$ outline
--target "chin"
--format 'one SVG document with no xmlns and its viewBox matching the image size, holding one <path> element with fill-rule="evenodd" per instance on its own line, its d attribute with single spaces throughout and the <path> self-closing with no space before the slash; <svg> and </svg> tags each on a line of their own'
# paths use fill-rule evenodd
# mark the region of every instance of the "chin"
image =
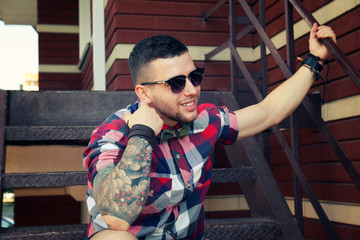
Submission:
<svg viewBox="0 0 360 240">
<path fill-rule="evenodd" d="M 181 122 L 190 123 L 194 121 L 197 117 L 198 115 L 197 110 L 195 113 L 190 116 L 186 117 L 186 118 L 184 117 Z"/>
</svg>

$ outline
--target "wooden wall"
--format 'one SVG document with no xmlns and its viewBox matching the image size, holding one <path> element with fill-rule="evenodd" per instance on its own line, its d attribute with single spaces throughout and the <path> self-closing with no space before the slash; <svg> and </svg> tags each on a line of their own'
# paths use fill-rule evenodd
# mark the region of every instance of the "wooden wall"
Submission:
<svg viewBox="0 0 360 240">
<path fill-rule="evenodd" d="M 216 46 L 228 39 L 228 7 L 225 6 L 220 9 L 209 22 L 202 21 L 202 14 L 210 9 L 216 2 L 217 0 L 203 1 L 129 1 L 109 0 L 105 10 L 106 51 L 107 65 L 109 66 L 107 74 L 107 89 L 111 91 L 126 90 L 132 90 L 134 87 L 131 78 L 127 59 L 133 45 L 143 38 L 158 34 L 168 34 L 177 38 L 188 46 L 203 47 Z M 219 61 L 204 63 L 202 59 L 198 59 L 194 58 L 197 66 L 206 66 L 206 79 L 202 87 L 203 90 L 229 90 L 230 83 L 228 77 L 230 72 L 228 62 Z M 239 44 L 242 46 L 251 47 L 252 36 L 248 34 Z M 115 54 L 119 51 L 124 54 Z"/>
<path fill-rule="evenodd" d="M 79 60 L 79 45 L 78 22 L 78 0 L 49 1 L 47 0 L 37 0 L 38 20 L 37 28 L 39 35 L 39 90 L 66 90 L 81 89 L 81 74 L 77 67 Z"/>
</svg>

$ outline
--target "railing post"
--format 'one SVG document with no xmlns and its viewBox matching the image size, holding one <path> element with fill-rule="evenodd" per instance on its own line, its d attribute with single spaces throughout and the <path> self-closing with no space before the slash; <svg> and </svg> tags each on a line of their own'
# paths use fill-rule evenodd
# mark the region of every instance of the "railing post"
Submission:
<svg viewBox="0 0 360 240">
<path fill-rule="evenodd" d="M 5 173 L 5 152 L 6 150 L 4 138 L 4 130 L 6 122 L 6 118 L 7 100 L 7 91 L 0 90 L 0 218 L 2 218 L 3 210 L 3 193 L 4 195 L 3 186 L 3 176 Z M 1 223 L 0 226 L 1 228 Z"/>
<path fill-rule="evenodd" d="M 230 37 L 229 42 L 235 46 L 236 49 L 236 5 L 235 0 L 229 0 L 229 25 Z M 231 90 L 236 100 L 237 92 L 237 67 L 236 62 L 232 54 L 231 55 L 230 63 L 231 75 Z"/>
<path fill-rule="evenodd" d="M 287 45 L 286 43 L 287 63 L 291 72 L 295 74 L 295 56 L 294 43 L 293 20 L 293 8 L 291 4 L 288 0 L 285 0 L 285 14 L 286 36 Z M 302 195 L 301 186 L 297 176 L 293 172 L 293 178 L 294 200 L 295 218 L 296 218 L 300 231 L 304 236 L 303 210 L 302 205 Z M 291 147 L 294 157 L 300 165 L 299 142 L 298 128 L 298 124 L 296 116 L 296 112 L 294 112 L 290 118 Z"/>
<path fill-rule="evenodd" d="M 267 62 L 266 45 L 262 39 L 260 37 L 260 53 L 261 59 L 260 57 L 262 78 L 261 91 L 262 97 L 265 98 L 268 92 L 267 71 Z M 261 147 L 264 154 L 265 158 L 270 165 L 270 135 L 268 130 L 266 130 L 261 133 L 257 135 L 259 143 Z M 259 21 L 264 30 L 265 28 L 265 4 L 264 0 L 259 0 Z"/>
</svg>

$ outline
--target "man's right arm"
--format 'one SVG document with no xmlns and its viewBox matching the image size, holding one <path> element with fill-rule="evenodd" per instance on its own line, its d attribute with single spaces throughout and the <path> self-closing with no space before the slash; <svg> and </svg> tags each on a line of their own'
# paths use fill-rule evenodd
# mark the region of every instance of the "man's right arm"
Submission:
<svg viewBox="0 0 360 240">
<path fill-rule="evenodd" d="M 95 200 L 104 220 L 108 225 L 110 229 L 123 230 L 127 230 L 131 224 L 138 216 L 141 212 L 145 204 L 149 192 L 152 146 L 147 140 L 137 136 L 134 136 L 129 139 L 128 144 L 119 163 L 112 169 L 109 168 L 99 172 L 94 179 L 93 187 Z"/>
<path fill-rule="evenodd" d="M 110 229 L 123 230 L 127 230 L 141 212 L 146 202 L 149 190 L 151 163 L 153 146 L 151 142 L 160 131 L 163 125 L 163 121 L 153 108 L 149 107 L 147 103 L 142 102 L 138 110 L 133 113 L 126 112 L 124 119 L 130 129 L 128 142 L 120 161 L 113 169 L 109 168 L 102 170 L 95 176 L 93 184 L 93 192 L 94 198 L 105 222 L 107 223 Z"/>
</svg>

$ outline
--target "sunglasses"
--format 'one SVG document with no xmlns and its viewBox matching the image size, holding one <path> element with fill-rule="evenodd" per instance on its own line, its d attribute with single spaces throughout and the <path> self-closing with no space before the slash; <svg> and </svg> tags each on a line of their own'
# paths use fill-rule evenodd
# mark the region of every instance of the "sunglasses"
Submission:
<svg viewBox="0 0 360 240">
<path fill-rule="evenodd" d="M 193 71 L 188 74 L 188 76 L 182 75 L 176 76 L 170 79 L 165 81 L 147 82 L 140 84 L 142 85 L 146 85 L 163 84 L 169 84 L 173 93 L 179 93 L 184 90 L 184 89 L 186 85 L 186 81 L 187 77 L 190 80 L 194 87 L 199 86 L 202 82 L 205 69 L 203 68 L 195 68 L 197 69 Z"/>
</svg>

